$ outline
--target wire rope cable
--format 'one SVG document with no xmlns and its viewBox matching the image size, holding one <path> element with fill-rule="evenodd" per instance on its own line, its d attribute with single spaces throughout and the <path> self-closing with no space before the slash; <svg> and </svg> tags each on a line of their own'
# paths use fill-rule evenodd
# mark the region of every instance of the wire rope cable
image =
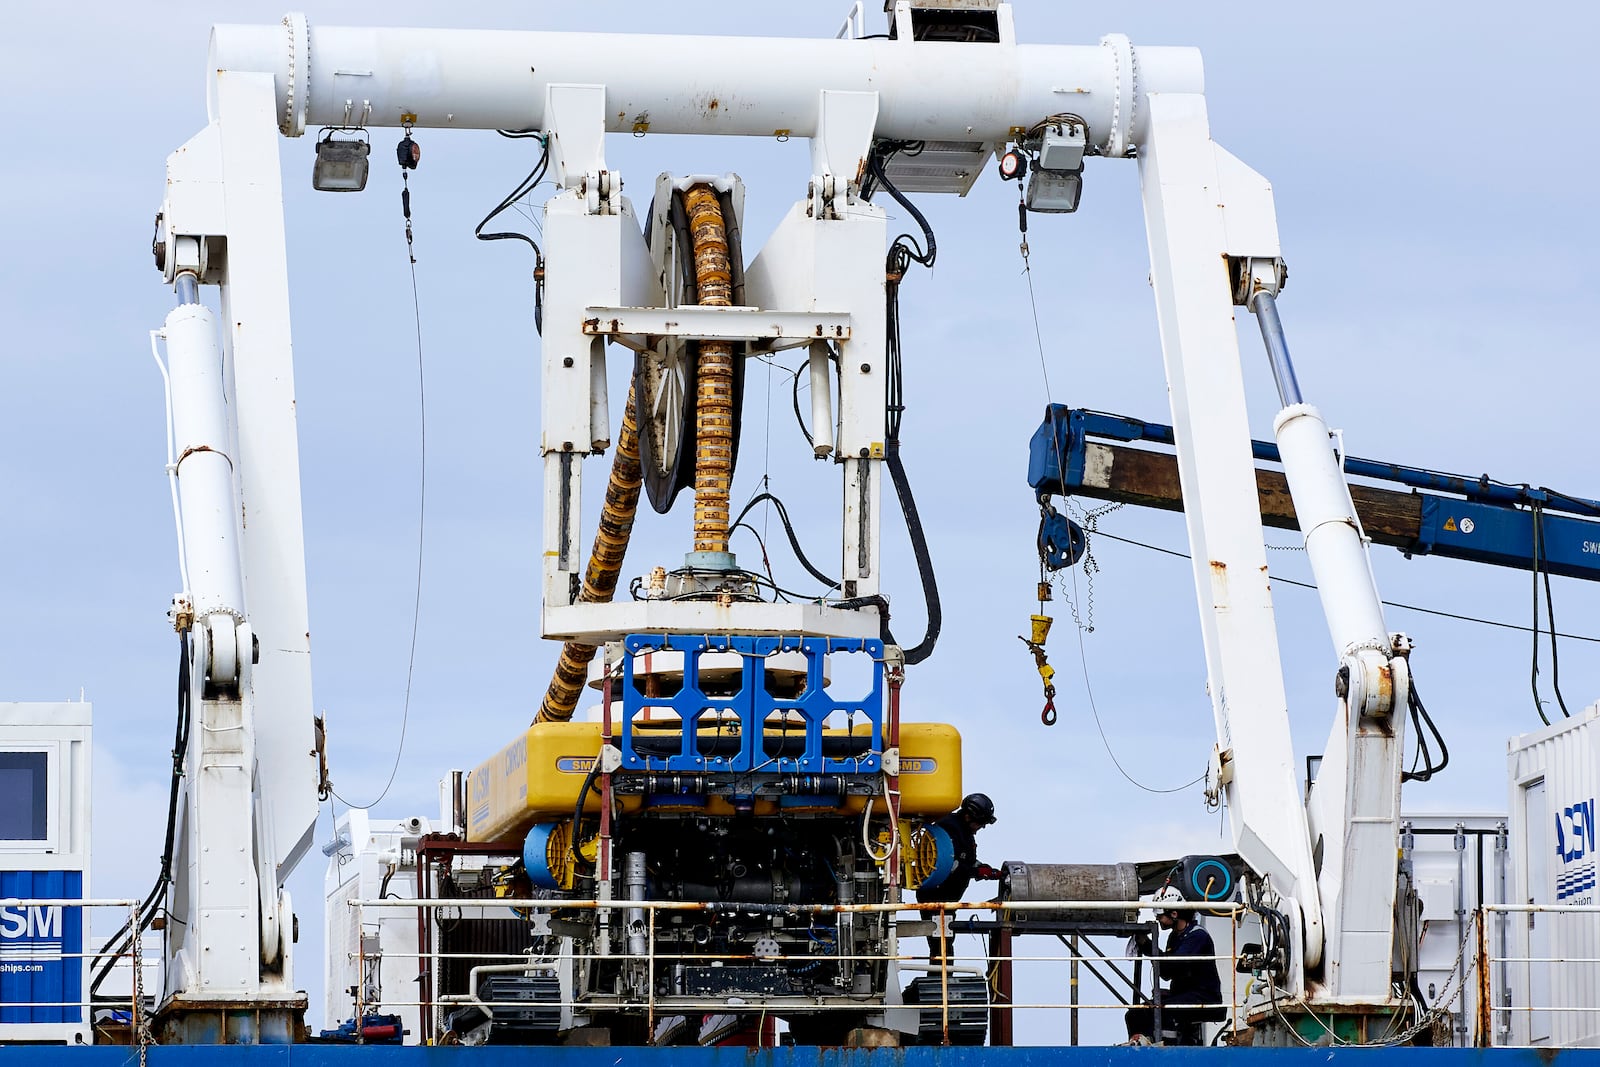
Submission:
<svg viewBox="0 0 1600 1067">
<path fill-rule="evenodd" d="M 190 595 L 191 591 L 187 561 L 186 543 L 183 526 L 177 475 L 177 463 L 175 429 L 170 372 L 161 355 L 158 344 L 164 336 L 163 330 L 151 330 L 150 335 L 152 357 L 163 379 L 163 396 L 165 407 L 165 437 L 167 452 L 166 468 L 176 529 L 176 541 L 179 571 L 184 593 Z"/>
<path fill-rule="evenodd" d="M 1084 637 L 1085 628 L 1081 623 L 1077 628 L 1077 642 L 1084 689 L 1098 733 L 1107 754 L 1119 774 L 1131 784 L 1143 791 L 1154 794 L 1169 794 L 1184 791 L 1203 782 L 1207 776 L 1205 771 L 1195 778 L 1178 786 L 1168 787 L 1153 787 L 1138 780 L 1125 768 L 1113 749 L 1107 736 L 1099 713 L 1091 681 Z M 1035 293 L 1031 276 L 1031 265 L 1024 251 L 1024 269 L 1040 364 L 1048 404 L 1053 405 Z M 1072 576 L 1073 590 L 1073 612 L 1077 613 L 1077 580 L 1075 569 Z"/>
<path fill-rule="evenodd" d="M 1122 777 L 1140 790 L 1154 794 L 1169 794 L 1183 791 L 1203 782 L 1207 776 L 1205 771 L 1195 778 L 1178 786 L 1168 787 L 1154 787 L 1141 782 L 1128 772 L 1116 755 L 1105 732 L 1098 708 L 1089 674 L 1083 628 L 1076 630 L 1085 692 L 1098 733 L 1109 758 Z"/>
<path fill-rule="evenodd" d="M 1382 600 L 1383 606 L 1490 627 L 1526 633 L 1533 632 L 1531 627 L 1522 624 L 1512 623 L 1390 600 Z M 1099 536 L 1157 553 L 1187 560 L 1192 558 L 1188 553 L 1100 531 Z M 1277 574 L 1269 574 L 1269 579 L 1274 582 L 1314 591 L 1318 588 L 1315 583 L 1288 578 Z M 1565 639 L 1600 644 L 1600 636 L 1563 632 L 1558 635 Z"/>
<path fill-rule="evenodd" d="M 407 237 L 417 361 L 419 450 L 417 538 L 415 588 L 401 723 L 395 755 L 384 786 L 373 800 L 365 804 L 356 804 L 329 787 L 330 794 L 350 808 L 369 810 L 385 798 L 396 780 L 406 742 L 413 689 L 415 661 L 418 640 L 424 571 L 427 500 L 427 454 L 425 364 L 415 257 L 412 251 L 411 229 L 408 218 Z"/>
</svg>

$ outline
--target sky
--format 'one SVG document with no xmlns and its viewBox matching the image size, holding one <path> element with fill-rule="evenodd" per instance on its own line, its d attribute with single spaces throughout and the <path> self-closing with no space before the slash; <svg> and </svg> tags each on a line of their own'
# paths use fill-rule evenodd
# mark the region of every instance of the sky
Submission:
<svg viewBox="0 0 1600 1067">
<path fill-rule="evenodd" d="M 1263 18 L 1212 5 L 1019 2 L 1014 16 L 1021 42 L 1091 44 L 1107 33 L 1203 50 L 1213 138 L 1273 182 L 1290 282 L 1279 303 L 1303 389 L 1357 455 L 1600 496 L 1592 440 L 1596 224 L 1589 179 L 1598 163 L 1587 65 L 1598 18 L 1587 4 L 1367 3 L 1282 8 Z M 908 718 L 955 723 L 964 734 L 965 785 L 993 795 L 1001 820 L 980 841 L 987 862 L 1117 862 L 1225 848 L 1226 830 L 1193 785 L 1215 743 L 1189 563 L 1108 537 L 1092 542 L 1097 574 L 1076 574 L 1078 629 L 1067 601 L 1054 602 L 1059 722 L 1042 726 L 1038 677 L 1018 640 L 1034 610 L 1036 509 L 1025 481 L 1027 443 L 1049 400 L 1169 422 L 1134 164 L 1092 160 L 1077 215 L 1034 218 L 1029 237 L 1044 364 L 1017 247 L 1015 189 L 986 173 L 967 197 L 919 197 L 940 242 L 936 269 L 912 274 L 901 293 L 907 401 L 902 447 L 939 575 L 945 623 L 936 655 L 910 672 L 903 697 Z M 416 585 L 420 441 L 417 342 L 389 130 L 375 130 L 371 184 L 357 197 L 311 191 L 312 136 L 282 142 L 316 712 L 327 715 L 333 782 L 348 801 L 370 802 L 400 762 L 377 816 L 436 815 L 436 780 L 489 758 L 532 718 L 558 649 L 539 639 L 538 345 L 526 248 L 474 242 L 471 228 L 532 166 L 530 143 L 481 133 L 417 131 L 424 157 L 411 182 L 425 389 L 428 488 L 418 634 L 404 747 L 399 749 Z M 17 4 L 0 47 L 0 87 L 12 104 L 0 170 L 11 234 L 0 300 L 0 700 L 91 699 L 96 714 L 93 887 L 97 896 L 141 896 L 156 872 L 174 703 L 174 638 L 164 616 L 178 580 L 164 465 L 162 388 L 146 339 L 173 303 L 147 251 L 168 154 L 203 127 L 206 30 L 213 21 L 277 23 L 281 6 L 250 3 Z M 1374 549 L 1374 566 L 1385 599 L 1465 617 L 1390 608 L 1387 623 L 1415 638 L 1414 676 L 1450 746 L 1450 769 L 1404 794 L 1408 811 L 1504 812 L 1506 738 L 1540 726 L 1530 689 L 1531 635 L 1469 619 L 1527 626 L 1534 606 L 1528 574 Z M 310 22 L 831 37 L 845 5 L 693 3 L 316 5 Z M 837 521 L 837 472 L 814 462 L 790 415 L 787 374 L 751 365 L 735 504 L 770 479 L 814 556 L 828 556 Z M 747 184 L 747 256 L 805 188 L 804 145 L 655 137 L 611 137 L 607 155 L 641 210 L 657 172 L 738 172 Z M 1314 593 L 1279 583 L 1274 591 L 1297 756 L 1320 752 L 1333 714 L 1333 653 Z M 1573 714 L 1600 696 L 1600 597 L 1592 584 L 1554 579 L 1561 689 Z M 901 634 L 920 631 L 919 586 L 904 531 L 887 499 L 883 570 Z M 290 882 L 302 921 L 300 978 L 319 1016 L 321 856 L 315 850 Z M 643 516 L 624 576 L 677 560 L 688 547 L 687 499 L 669 516 Z M 1098 520 L 1107 535 L 1183 552 L 1182 517 L 1123 508 Z M 1253 322 L 1240 332 L 1253 435 L 1268 438 L 1277 401 Z M 1292 532 L 1267 531 L 1275 575 L 1310 579 Z M 778 577 L 804 581 L 767 513 Z M 1543 698 L 1555 709 L 1548 644 L 1541 651 Z M 328 840 L 334 806 L 324 805 L 316 843 Z M 733 546 L 749 564 L 761 551 L 749 538 Z"/>
</svg>

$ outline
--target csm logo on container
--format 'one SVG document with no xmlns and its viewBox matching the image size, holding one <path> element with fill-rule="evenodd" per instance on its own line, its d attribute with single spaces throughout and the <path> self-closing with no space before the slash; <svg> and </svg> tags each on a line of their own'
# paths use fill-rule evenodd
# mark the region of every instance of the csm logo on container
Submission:
<svg viewBox="0 0 1600 1067">
<path fill-rule="evenodd" d="M 33 961 L 59 960 L 62 956 L 62 909 L 60 905 L 43 906 L 0 906 L 0 961 L 28 960 Z"/>
<path fill-rule="evenodd" d="M 1557 879 L 1557 900 L 1569 903 L 1588 903 L 1596 884 L 1595 850 L 1596 846 L 1595 801 L 1591 798 L 1558 810 L 1555 815 L 1556 851 L 1564 867 Z"/>
</svg>

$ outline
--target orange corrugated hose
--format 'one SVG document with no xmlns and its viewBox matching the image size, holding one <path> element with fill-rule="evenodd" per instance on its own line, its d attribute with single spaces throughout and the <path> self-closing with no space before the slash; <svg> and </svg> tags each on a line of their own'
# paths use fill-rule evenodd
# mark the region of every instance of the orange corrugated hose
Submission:
<svg viewBox="0 0 1600 1067">
<path fill-rule="evenodd" d="M 727 552 L 729 539 L 729 497 L 733 467 L 733 347 L 729 342 L 700 342 L 697 368 L 694 551 Z M 612 600 L 633 526 L 642 479 L 635 396 L 631 385 L 592 553 L 586 569 L 579 601 L 604 603 Z M 729 306 L 732 302 L 732 269 L 725 224 L 718 195 L 710 185 L 692 186 L 684 197 L 692 243 L 698 301 L 701 306 Z M 575 711 L 596 646 L 577 642 L 566 642 L 535 722 L 569 721 Z"/>
<path fill-rule="evenodd" d="M 699 345 L 697 370 L 694 543 L 695 552 L 727 552 L 729 539 L 729 496 L 734 463 L 733 422 L 734 351 L 730 342 L 702 341 Z M 709 185 L 695 185 L 686 192 L 684 202 L 691 236 L 699 306 L 729 306 L 732 302 L 732 271 L 724 217 L 716 191 Z"/>
<path fill-rule="evenodd" d="M 635 517 L 642 480 L 639 452 L 639 439 L 634 390 L 630 388 L 591 557 L 588 562 L 579 599 L 583 602 L 609 602 L 613 597 Z M 535 722 L 569 721 L 574 713 L 596 645 L 566 641 Z"/>
</svg>

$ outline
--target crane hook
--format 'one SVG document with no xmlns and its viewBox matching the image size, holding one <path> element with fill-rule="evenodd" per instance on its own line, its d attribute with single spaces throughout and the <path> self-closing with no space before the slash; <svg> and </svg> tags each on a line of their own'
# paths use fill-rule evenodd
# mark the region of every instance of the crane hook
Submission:
<svg viewBox="0 0 1600 1067">
<path fill-rule="evenodd" d="M 1055 724 L 1057 716 L 1054 700 L 1056 689 L 1053 684 L 1054 668 L 1048 663 L 1046 651 L 1043 646 L 1043 639 L 1048 632 L 1050 621 L 1046 616 L 1034 616 L 1034 640 L 1019 635 L 1018 639 L 1025 644 L 1033 656 L 1037 670 L 1042 680 L 1045 702 L 1041 715 L 1041 720 L 1044 725 L 1051 726 Z"/>
</svg>

